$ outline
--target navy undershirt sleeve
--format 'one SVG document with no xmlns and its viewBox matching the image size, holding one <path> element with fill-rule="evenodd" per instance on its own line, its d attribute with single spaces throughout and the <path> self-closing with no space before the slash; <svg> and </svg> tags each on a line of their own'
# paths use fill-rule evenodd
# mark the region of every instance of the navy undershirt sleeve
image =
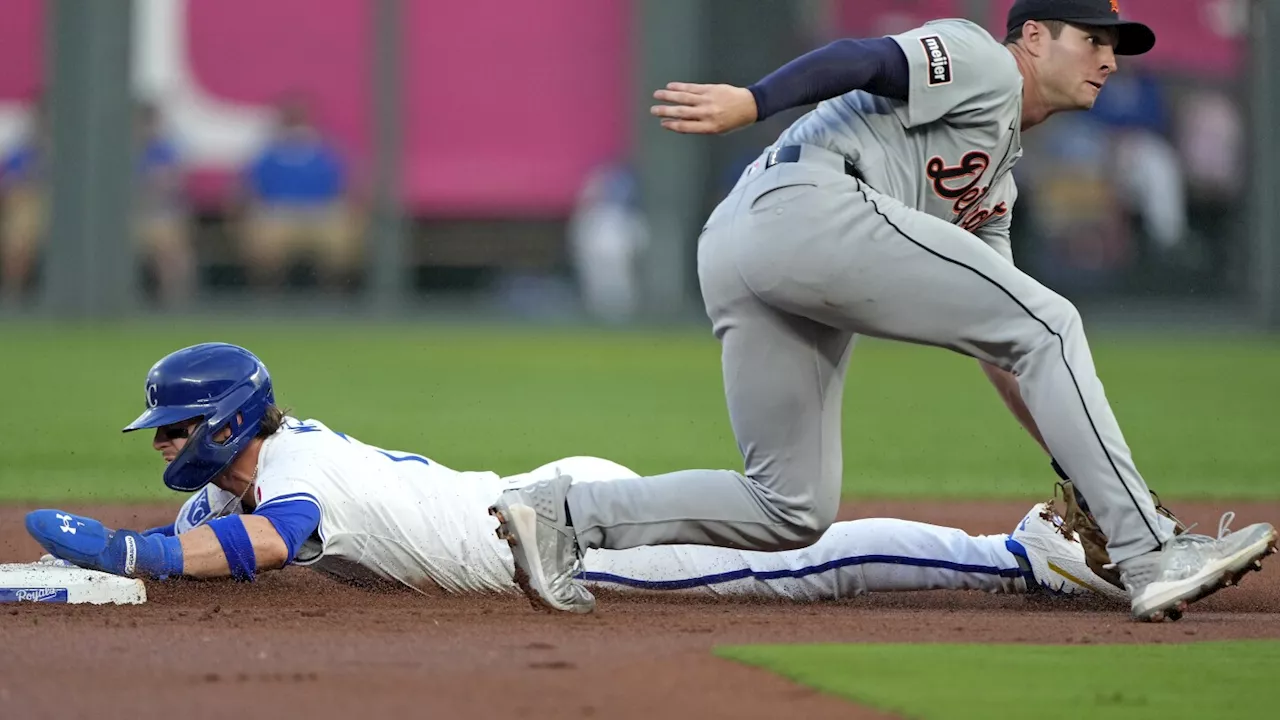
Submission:
<svg viewBox="0 0 1280 720">
<path fill-rule="evenodd" d="M 899 44 L 892 38 L 883 37 L 868 39 L 844 39 L 836 41 L 793 60 L 749 87 L 757 102 L 757 122 L 784 110 L 830 99 L 854 90 L 862 90 L 876 95 L 905 101 L 908 97 L 910 74 L 907 58 Z"/>
</svg>

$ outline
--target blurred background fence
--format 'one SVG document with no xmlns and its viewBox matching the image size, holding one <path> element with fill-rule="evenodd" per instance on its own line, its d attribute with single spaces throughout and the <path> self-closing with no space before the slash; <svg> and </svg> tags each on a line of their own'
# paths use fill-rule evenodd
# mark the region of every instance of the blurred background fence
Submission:
<svg viewBox="0 0 1280 720">
<path fill-rule="evenodd" d="M 258 0 L 0 0 L 0 315 L 111 318 L 172 313 L 323 313 L 395 318 L 448 314 L 617 324 L 698 322 L 701 316 L 693 258 L 700 224 L 745 164 L 804 108 L 719 139 L 684 137 L 662 131 L 648 114 L 651 91 L 672 79 L 747 85 L 798 54 L 838 37 L 890 34 L 942 16 L 969 16 L 1001 38 L 1009 0 Z M 1124 14 L 1154 26 L 1160 42 L 1148 57 L 1124 59 L 1093 112 L 1058 117 L 1027 135 L 1014 220 L 1014 253 L 1022 268 L 1090 310 L 1153 319 L 1280 328 L 1280 204 L 1275 195 L 1280 101 L 1279 3 L 1260 0 L 1121 0 Z"/>
</svg>

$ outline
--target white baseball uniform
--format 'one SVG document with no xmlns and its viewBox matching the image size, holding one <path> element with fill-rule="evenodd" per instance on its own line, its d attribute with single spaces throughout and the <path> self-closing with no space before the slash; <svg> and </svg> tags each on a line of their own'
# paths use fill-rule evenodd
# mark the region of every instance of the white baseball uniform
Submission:
<svg viewBox="0 0 1280 720">
<path fill-rule="evenodd" d="M 492 472 L 459 472 L 421 455 L 377 448 L 332 430 L 317 420 L 286 419 L 283 429 L 263 442 L 255 487 L 257 508 L 298 500 L 314 502 L 322 511 L 318 530 L 301 545 L 294 562 L 342 579 L 394 581 L 425 592 L 438 587 L 451 592 L 514 592 L 512 556 L 507 544 L 495 536 L 496 521 L 486 511 L 504 488 L 554 476 L 556 468 L 580 482 L 597 482 L 637 476 L 634 472 L 611 461 L 590 457 L 569 457 L 505 479 Z M 811 600 L 844 598 L 869 592 L 941 589 L 974 589 L 992 592 L 1025 592 L 1027 583 L 1005 535 L 971 536 L 961 530 L 896 519 L 868 519 L 834 524 L 817 544 L 790 552 L 753 552 L 706 546 L 656 546 L 617 550 L 589 550 L 584 558 L 584 580 L 594 585 L 630 591 L 682 591 L 707 594 Z M 185 502 L 174 528 L 183 533 L 215 517 L 240 511 L 239 498 L 210 484 Z"/>
</svg>

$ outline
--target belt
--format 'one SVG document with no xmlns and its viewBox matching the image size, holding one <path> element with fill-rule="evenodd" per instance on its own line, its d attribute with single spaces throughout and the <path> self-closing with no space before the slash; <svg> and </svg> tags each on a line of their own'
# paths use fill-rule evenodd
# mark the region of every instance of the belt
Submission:
<svg viewBox="0 0 1280 720">
<path fill-rule="evenodd" d="M 800 161 L 804 145 L 788 145 L 778 147 L 769 153 L 764 166 L 767 169 L 779 163 L 794 163 Z M 844 173 L 865 183 L 865 179 L 853 162 L 844 157 Z"/>
</svg>

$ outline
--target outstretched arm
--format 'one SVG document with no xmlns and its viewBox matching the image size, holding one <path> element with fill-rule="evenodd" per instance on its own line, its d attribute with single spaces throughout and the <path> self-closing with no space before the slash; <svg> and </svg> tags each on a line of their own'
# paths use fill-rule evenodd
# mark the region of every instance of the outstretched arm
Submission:
<svg viewBox="0 0 1280 720">
<path fill-rule="evenodd" d="M 164 578 L 181 575 L 204 578 L 231 576 L 243 580 L 253 580 L 258 570 L 277 569 L 291 562 L 301 544 L 319 527 L 319 506 L 308 501 L 293 501 L 262 508 L 260 514 L 230 516 L 216 519 L 187 533 L 168 535 L 159 532 L 144 534 L 127 530 L 111 530 L 95 519 L 54 510 L 38 510 L 27 514 L 26 525 L 29 533 L 51 554 L 81 567 L 129 577 Z"/>
<path fill-rule="evenodd" d="M 178 536 L 183 558 L 182 575 L 199 578 L 214 578 L 245 574 L 246 570 L 260 571 L 283 568 L 290 556 L 288 549 L 280 534 L 266 517 L 248 515 L 222 518 Z M 229 532 L 223 532 L 221 526 L 224 521 L 232 522 L 242 521 L 244 539 L 231 536 L 239 531 L 231 527 Z"/>
<path fill-rule="evenodd" d="M 651 113 L 662 119 L 662 127 L 681 133 L 710 134 L 730 132 L 785 110 L 830 99 L 854 90 L 865 90 L 873 94 L 904 100 L 908 95 L 910 77 L 908 61 L 899 44 L 891 38 L 857 39 L 839 40 L 794 60 L 747 88 L 721 84 L 669 83 L 666 88 L 654 92 L 655 99 L 671 104 L 653 106 Z"/>
</svg>

